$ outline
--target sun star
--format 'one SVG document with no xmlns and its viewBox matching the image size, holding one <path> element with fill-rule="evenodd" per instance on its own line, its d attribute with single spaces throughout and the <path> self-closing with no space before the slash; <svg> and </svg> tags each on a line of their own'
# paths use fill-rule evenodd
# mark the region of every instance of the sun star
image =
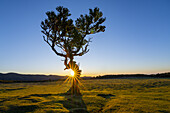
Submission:
<svg viewBox="0 0 170 113">
<path fill-rule="evenodd" d="M 74 74 L 74 71 L 72 69 L 71 71 L 71 75 L 73 78 Z"/>
</svg>

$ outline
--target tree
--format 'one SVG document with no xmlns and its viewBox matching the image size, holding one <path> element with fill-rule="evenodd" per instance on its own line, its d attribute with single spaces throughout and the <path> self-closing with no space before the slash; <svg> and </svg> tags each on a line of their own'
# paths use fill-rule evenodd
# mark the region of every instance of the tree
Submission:
<svg viewBox="0 0 170 113">
<path fill-rule="evenodd" d="M 74 21 L 68 17 L 71 16 L 70 11 L 66 8 L 60 6 L 56 8 L 57 12 L 57 15 L 54 11 L 50 11 L 46 12 L 46 14 L 48 18 L 41 22 L 42 33 L 44 34 L 43 38 L 44 40 L 51 48 L 55 53 L 55 54 L 59 56 L 64 57 L 64 65 L 67 67 L 64 69 L 71 69 L 75 72 L 73 79 L 72 85 L 70 89 L 71 93 L 75 95 L 79 95 L 80 93 L 78 80 L 81 74 L 81 70 L 79 70 L 79 67 L 74 60 L 75 55 L 76 56 L 81 56 L 85 54 L 89 51 L 88 47 L 90 42 L 91 42 L 91 38 L 87 38 L 86 36 L 92 34 L 105 31 L 105 26 L 101 24 L 107 19 L 102 17 L 103 13 L 97 7 L 93 9 L 89 9 L 89 14 L 84 15 L 80 15 L 80 17 L 75 20 L 75 23 L 72 22 Z"/>
</svg>

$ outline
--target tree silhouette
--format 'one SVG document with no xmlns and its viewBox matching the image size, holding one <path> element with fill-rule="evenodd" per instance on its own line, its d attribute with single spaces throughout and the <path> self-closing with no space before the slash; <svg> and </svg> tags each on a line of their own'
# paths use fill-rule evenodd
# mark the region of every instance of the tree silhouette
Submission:
<svg viewBox="0 0 170 113">
<path fill-rule="evenodd" d="M 79 85 L 78 80 L 81 74 L 81 70 L 79 70 L 79 67 L 74 60 L 75 55 L 76 56 L 81 56 L 85 54 L 89 51 L 88 46 L 89 46 L 89 42 L 91 42 L 91 38 L 87 38 L 86 36 L 92 34 L 105 31 L 105 26 L 101 24 L 107 19 L 102 17 L 103 13 L 97 7 L 93 9 L 89 9 L 89 14 L 84 15 L 80 15 L 80 17 L 75 20 L 75 23 L 73 23 L 73 20 L 67 17 L 71 16 L 70 11 L 66 8 L 60 6 L 56 8 L 57 12 L 57 15 L 54 11 L 50 11 L 46 12 L 46 14 L 48 18 L 41 22 L 42 33 L 44 34 L 43 38 L 44 40 L 51 48 L 56 54 L 57 55 L 65 58 L 64 63 L 66 67 L 65 69 L 72 69 L 75 73 L 73 78 L 72 85 L 70 89 L 73 95 L 77 94 L 76 95 L 80 94 Z"/>
</svg>

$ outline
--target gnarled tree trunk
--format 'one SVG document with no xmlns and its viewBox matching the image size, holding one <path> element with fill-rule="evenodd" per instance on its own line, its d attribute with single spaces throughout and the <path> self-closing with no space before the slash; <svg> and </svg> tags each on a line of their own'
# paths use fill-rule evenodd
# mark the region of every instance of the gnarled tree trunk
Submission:
<svg viewBox="0 0 170 113">
<path fill-rule="evenodd" d="M 80 87 L 79 80 L 80 80 L 81 70 L 79 70 L 79 66 L 74 62 L 74 63 L 69 64 L 71 65 L 70 68 L 71 69 L 74 71 L 74 76 L 72 77 L 71 86 L 69 90 L 67 92 L 68 94 L 75 95 L 81 95 L 80 91 Z"/>
</svg>

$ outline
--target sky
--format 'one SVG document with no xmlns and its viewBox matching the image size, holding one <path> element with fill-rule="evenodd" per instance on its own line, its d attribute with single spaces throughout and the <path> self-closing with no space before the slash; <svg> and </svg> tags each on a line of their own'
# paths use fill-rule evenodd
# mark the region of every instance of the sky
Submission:
<svg viewBox="0 0 170 113">
<path fill-rule="evenodd" d="M 93 38 L 89 47 L 90 51 L 83 56 L 74 58 L 80 64 L 80 68 L 84 77 L 89 75 L 93 76 L 107 74 L 144 73 L 148 74 L 153 73 L 167 72 L 170 71 L 170 4 L 170 0 L 0 0 L 0 72 L 2 73 L 13 72 L 35 74 L 49 74 L 64 75 L 68 74 L 68 71 L 64 71 L 64 66 L 63 59 L 55 54 L 43 39 L 42 36 L 40 24 L 47 17 L 45 13 L 48 11 L 55 11 L 56 6 L 63 6 L 69 9 L 71 14 L 71 19 L 75 20 L 82 14 L 89 14 L 89 8 L 99 7 L 106 18 L 104 24 L 106 28 L 105 32 L 92 35 L 89 36 Z"/>
</svg>

